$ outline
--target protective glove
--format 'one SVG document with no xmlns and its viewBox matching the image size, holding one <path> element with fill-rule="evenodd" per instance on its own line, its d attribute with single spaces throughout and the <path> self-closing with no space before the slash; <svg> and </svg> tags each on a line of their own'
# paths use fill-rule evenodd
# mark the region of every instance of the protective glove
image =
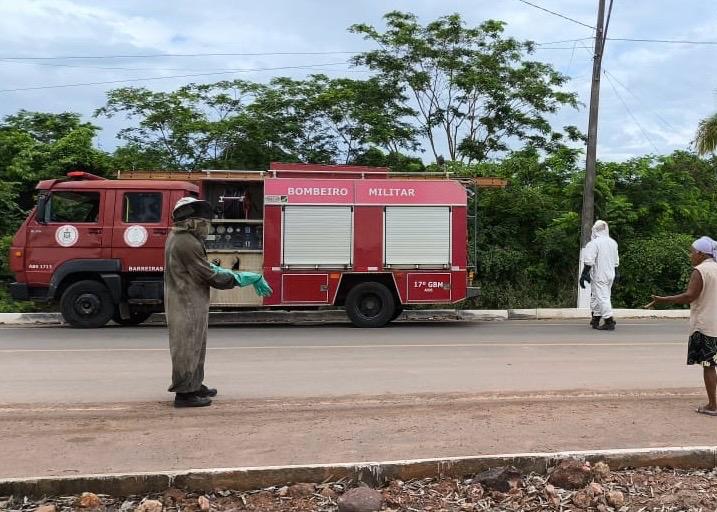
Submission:
<svg viewBox="0 0 717 512">
<path fill-rule="evenodd" d="M 261 274 L 249 272 L 237 272 L 212 264 L 210 264 L 213 271 L 219 273 L 232 275 L 238 286 L 243 287 L 253 285 L 256 293 L 262 297 L 268 297 L 274 292 Z"/>
<path fill-rule="evenodd" d="M 586 289 L 585 282 L 590 283 L 591 283 L 590 270 L 591 272 L 591 266 L 585 264 L 581 275 L 579 280 L 579 284 L 582 289 Z"/>
<path fill-rule="evenodd" d="M 618 267 L 615 267 L 614 272 L 614 277 L 613 284 L 617 284 L 620 281 L 621 277 Z"/>
</svg>

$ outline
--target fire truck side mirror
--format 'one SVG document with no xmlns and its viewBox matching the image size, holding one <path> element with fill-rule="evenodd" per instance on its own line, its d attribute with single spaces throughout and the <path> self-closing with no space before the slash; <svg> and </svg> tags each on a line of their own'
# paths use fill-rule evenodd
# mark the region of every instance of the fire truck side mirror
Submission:
<svg viewBox="0 0 717 512">
<path fill-rule="evenodd" d="M 48 194 L 42 194 L 38 196 L 35 218 L 37 222 L 41 224 L 46 224 L 46 210 L 48 198 Z"/>
</svg>

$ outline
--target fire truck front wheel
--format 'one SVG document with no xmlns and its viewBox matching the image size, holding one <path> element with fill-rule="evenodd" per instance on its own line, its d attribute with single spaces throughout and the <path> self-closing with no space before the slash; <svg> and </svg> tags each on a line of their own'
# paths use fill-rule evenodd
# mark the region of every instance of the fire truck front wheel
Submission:
<svg viewBox="0 0 717 512">
<path fill-rule="evenodd" d="M 396 309 L 396 303 L 393 295 L 389 289 L 383 284 L 375 282 L 366 282 L 354 286 L 347 295 L 345 306 L 346 311 L 352 323 L 358 327 L 367 327 L 371 328 L 382 327 L 391 321 Z"/>
<path fill-rule="evenodd" d="M 79 328 L 98 328 L 104 326 L 111 318 L 115 308 L 109 291 L 105 285 L 99 282 L 90 280 L 83 280 L 70 285 L 63 293 L 60 302 L 61 311 L 64 318 L 71 326 Z"/>
</svg>

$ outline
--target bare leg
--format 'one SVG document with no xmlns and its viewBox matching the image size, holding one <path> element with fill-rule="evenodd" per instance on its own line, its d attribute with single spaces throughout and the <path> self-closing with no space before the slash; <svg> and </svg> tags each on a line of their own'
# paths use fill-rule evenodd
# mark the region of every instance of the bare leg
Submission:
<svg viewBox="0 0 717 512">
<path fill-rule="evenodd" d="M 717 411 L 717 372 L 715 367 L 703 367 L 704 377 L 704 382 L 709 402 L 705 409 Z"/>
</svg>

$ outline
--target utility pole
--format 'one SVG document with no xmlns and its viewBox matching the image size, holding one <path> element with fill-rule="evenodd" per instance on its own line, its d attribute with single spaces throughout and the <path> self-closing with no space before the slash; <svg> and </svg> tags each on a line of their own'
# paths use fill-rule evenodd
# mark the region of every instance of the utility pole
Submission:
<svg viewBox="0 0 717 512">
<path fill-rule="evenodd" d="M 594 47 L 593 66 L 589 114 L 587 148 L 586 155 L 586 171 L 584 185 L 581 221 L 580 254 L 580 260 L 577 272 L 582 272 L 582 251 L 590 239 L 592 226 L 594 222 L 594 190 L 596 178 L 597 145 L 599 101 L 601 74 L 601 68 L 607 28 L 605 21 L 605 0 L 599 0 L 598 5 L 597 20 Z M 589 308 L 589 290 L 584 290 L 578 287 L 578 308 Z M 612 0 L 609 8 L 612 9 Z M 608 25 L 610 16 L 608 13 Z"/>
</svg>

